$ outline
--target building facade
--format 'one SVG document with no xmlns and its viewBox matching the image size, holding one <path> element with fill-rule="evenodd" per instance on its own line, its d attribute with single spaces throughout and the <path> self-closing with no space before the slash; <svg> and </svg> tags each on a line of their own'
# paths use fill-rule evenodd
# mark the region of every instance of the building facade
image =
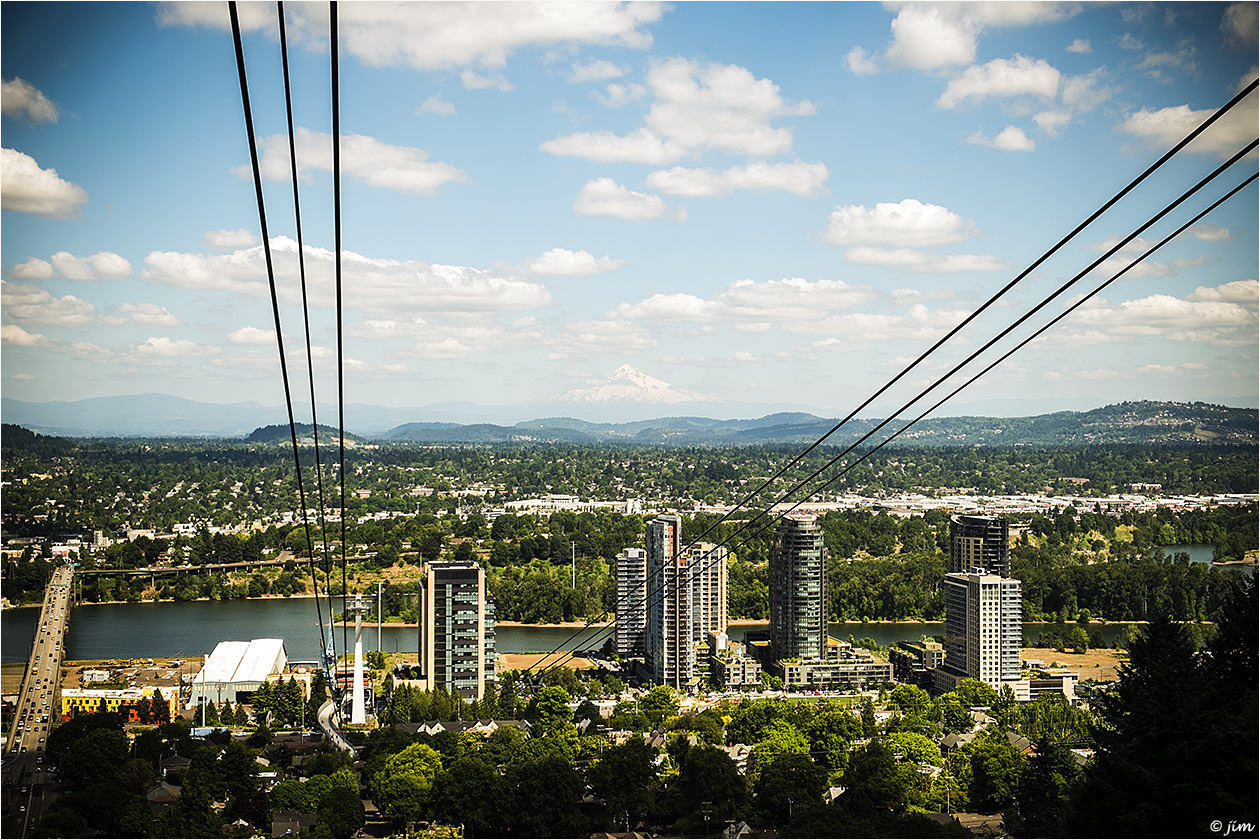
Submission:
<svg viewBox="0 0 1260 840">
<path fill-rule="evenodd" d="M 484 695 L 486 683 L 494 679 L 496 658 L 493 603 L 488 599 L 484 569 L 474 562 L 432 562 L 427 566 L 421 594 L 419 661 L 424 679 L 430 688 L 441 687 L 462 697 L 479 699 Z"/>
<path fill-rule="evenodd" d="M 955 515 L 950 518 L 951 542 L 951 572 L 970 572 L 976 569 L 981 569 L 992 574 L 1006 576 L 1010 570 L 1009 551 L 1009 523 L 1004 518 L 998 517 L 967 515 Z"/>
<path fill-rule="evenodd" d="M 814 515 L 793 514 L 780 520 L 776 527 L 769 563 L 770 652 L 773 659 L 822 659 L 827 653 L 828 627 L 828 608 L 825 549 L 822 530 Z"/>
<path fill-rule="evenodd" d="M 624 657 L 645 656 L 645 635 L 647 620 L 647 554 L 644 549 L 626 548 L 615 558 L 616 614 L 614 630 L 614 649 L 617 655 Z"/>
<path fill-rule="evenodd" d="M 1004 682 L 1020 680 L 1020 651 L 1022 643 L 1022 602 L 1020 581 L 977 570 L 969 573 L 950 573 L 945 576 L 945 657 L 943 669 L 957 678 L 970 677 L 997 688 Z"/>
<path fill-rule="evenodd" d="M 869 650 L 854 647 L 847 642 L 829 641 L 826 655 L 822 658 L 785 659 L 779 662 L 785 686 L 819 690 L 841 688 L 863 688 L 880 685 L 892 681 L 893 673 L 891 662 L 877 659 Z"/>
</svg>

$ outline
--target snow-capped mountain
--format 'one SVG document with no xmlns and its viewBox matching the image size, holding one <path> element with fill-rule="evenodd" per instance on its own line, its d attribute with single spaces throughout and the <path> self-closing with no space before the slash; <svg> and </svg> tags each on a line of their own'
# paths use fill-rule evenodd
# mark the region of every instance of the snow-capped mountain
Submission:
<svg viewBox="0 0 1260 840">
<path fill-rule="evenodd" d="M 590 388 L 569 390 L 558 399 L 569 402 L 595 404 L 625 401 L 659 404 L 677 404 L 717 401 L 714 397 L 674 387 L 668 383 L 650 376 L 627 364 L 623 364 L 602 384 Z"/>
</svg>

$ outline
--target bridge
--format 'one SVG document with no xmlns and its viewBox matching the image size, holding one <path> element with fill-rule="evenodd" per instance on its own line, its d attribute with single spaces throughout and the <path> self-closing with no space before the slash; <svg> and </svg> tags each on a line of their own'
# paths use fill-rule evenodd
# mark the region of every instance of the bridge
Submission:
<svg viewBox="0 0 1260 840">
<path fill-rule="evenodd" d="M 225 572 L 269 567 L 282 566 L 291 561 L 298 563 L 298 559 L 286 551 L 281 553 L 276 559 L 251 562 L 223 563 L 199 565 L 188 563 L 176 566 L 149 566 L 132 568 L 98 569 L 78 569 L 75 573 L 81 577 L 118 576 L 149 576 L 192 573 L 193 574 L 216 570 Z M 306 562 L 303 557 L 300 562 Z"/>
</svg>

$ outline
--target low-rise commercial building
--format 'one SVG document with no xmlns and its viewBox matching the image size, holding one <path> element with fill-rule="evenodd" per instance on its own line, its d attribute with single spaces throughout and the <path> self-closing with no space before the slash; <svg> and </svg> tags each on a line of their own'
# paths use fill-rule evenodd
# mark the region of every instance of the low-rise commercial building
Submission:
<svg viewBox="0 0 1260 840">
<path fill-rule="evenodd" d="M 61 719 L 67 720 L 76 715 L 100 712 L 120 713 L 130 722 L 141 722 L 140 708 L 141 701 L 163 703 L 166 707 L 168 720 L 177 717 L 180 709 L 176 690 L 161 691 L 158 687 L 146 686 L 126 689 L 95 689 L 69 688 L 61 690 Z"/>
<path fill-rule="evenodd" d="M 816 689 L 861 688 L 891 682 L 893 678 L 893 668 L 890 662 L 879 660 L 868 649 L 854 648 L 850 643 L 828 638 L 827 654 L 823 659 L 803 658 L 784 660 L 777 664 L 782 670 L 785 687 Z"/>
</svg>

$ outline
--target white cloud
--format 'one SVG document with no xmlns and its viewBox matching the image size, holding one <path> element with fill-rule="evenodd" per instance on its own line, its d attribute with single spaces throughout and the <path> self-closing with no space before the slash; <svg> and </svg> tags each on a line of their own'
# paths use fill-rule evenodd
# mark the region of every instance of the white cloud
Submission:
<svg viewBox="0 0 1260 840">
<path fill-rule="evenodd" d="M 849 71 L 857 75 L 865 75 L 874 74 L 879 72 L 879 67 L 866 53 L 863 47 L 859 46 L 855 46 L 846 54 L 846 60 Z"/>
<path fill-rule="evenodd" d="M 205 247 L 217 250 L 232 250 L 249 247 L 258 243 L 258 237 L 251 231 L 243 229 L 237 229 L 231 230 L 224 229 L 205 232 L 203 238 Z"/>
<path fill-rule="evenodd" d="M 12 379 L 27 381 L 34 380 L 35 378 L 32 374 L 26 373 L 20 373 L 13 375 Z"/>
<path fill-rule="evenodd" d="M 343 134 L 341 142 L 341 170 L 343 175 L 355 178 L 371 186 L 420 195 L 432 195 L 443 183 L 467 181 L 465 173 L 450 164 L 429 160 L 427 152 L 419 148 L 386 144 L 372 137 L 358 134 Z M 299 127 L 295 130 L 298 169 L 305 174 L 315 170 L 332 172 L 332 138 L 330 134 Z M 288 135 L 276 134 L 260 139 L 260 170 L 264 178 L 276 180 L 291 179 Z M 232 170 L 243 178 L 253 177 L 249 165 Z"/>
<path fill-rule="evenodd" d="M 259 328 L 246 325 L 226 335 L 228 341 L 234 344 L 271 344 L 276 341 L 275 330 Z"/>
<path fill-rule="evenodd" d="M 1064 106 L 1076 111 L 1087 112 L 1093 110 L 1119 91 L 1118 87 L 1109 87 L 1102 85 L 1107 74 L 1105 68 L 1098 68 L 1088 73 L 1064 78 L 1061 93 L 1061 100 Z"/>
<path fill-rule="evenodd" d="M 456 109 L 454 104 L 441 98 L 440 96 L 435 94 L 425 99 L 417 109 L 417 113 L 427 113 L 442 116 L 450 116 L 456 114 Z"/>
<path fill-rule="evenodd" d="M 631 102 L 641 99 L 646 95 L 647 91 L 645 86 L 635 83 L 625 85 L 617 83 L 611 83 L 606 86 L 604 93 L 593 91 L 592 96 L 606 107 L 617 108 L 623 107 Z"/>
<path fill-rule="evenodd" d="M 1023 26 L 1060 21 L 1076 14 L 1080 6 L 1061 3 L 1018 3 L 996 2 L 946 3 L 913 2 L 885 5 L 892 6 L 898 12 L 891 24 L 893 40 L 886 53 L 886 59 L 896 65 L 922 70 L 970 64 L 975 60 L 977 38 L 989 27 Z"/>
<path fill-rule="evenodd" d="M 0 110 L 6 115 L 15 118 L 25 115 L 28 121 L 35 124 L 58 121 L 59 113 L 57 106 L 35 87 L 21 78 L 15 78 L 10 81 L 4 81 L 0 86 Z"/>
<path fill-rule="evenodd" d="M 698 196 L 721 196 L 728 195 L 738 189 L 759 190 L 779 190 L 805 197 L 811 197 L 819 194 L 828 175 L 827 167 L 822 163 L 798 162 L 772 164 L 756 162 L 719 171 L 708 169 L 693 169 L 677 166 L 667 170 L 654 171 L 647 176 L 646 182 L 649 187 L 671 195 Z"/>
<path fill-rule="evenodd" d="M 150 337 L 144 342 L 133 347 L 134 351 L 144 356 L 169 357 L 190 357 L 216 355 L 222 352 L 218 347 L 206 345 L 199 345 L 192 341 L 185 339 L 172 339 L 168 337 Z"/>
<path fill-rule="evenodd" d="M 606 255 L 596 258 L 584 250 L 574 251 L 558 248 L 553 248 L 528 263 L 530 270 L 539 275 L 572 276 L 586 275 L 613 271 L 624 265 L 624 260 L 613 259 Z"/>
<path fill-rule="evenodd" d="M 30 156 L 9 148 L 3 148 L 0 152 L 0 205 L 1 209 L 65 218 L 75 215 L 88 198 L 87 192 L 82 188 L 59 177 L 55 168 L 44 169 Z"/>
<path fill-rule="evenodd" d="M 1226 7 L 1222 19 L 1221 28 L 1230 40 L 1245 44 L 1256 43 L 1258 27 L 1257 4 L 1253 2 L 1240 2 L 1233 3 Z"/>
<path fill-rule="evenodd" d="M 579 215 L 598 216 L 613 216 L 630 220 L 642 220 L 660 217 L 665 214 L 667 208 L 663 200 L 658 196 L 632 191 L 609 178 L 605 177 L 589 181 L 584 185 L 575 200 L 574 209 Z"/>
<path fill-rule="evenodd" d="M 181 323 L 179 319 L 162 306 L 151 303 L 134 304 L 126 302 L 119 305 L 119 310 L 130 314 L 132 319 L 137 325 L 152 327 L 175 327 Z"/>
<path fill-rule="evenodd" d="M 30 257 L 25 261 L 15 266 L 11 270 L 12 276 L 23 279 L 45 279 L 50 278 L 55 274 L 52 265 L 47 261 L 34 257 Z"/>
<path fill-rule="evenodd" d="M 65 251 L 54 253 L 50 258 L 51 263 L 57 272 L 68 279 L 84 281 L 97 279 L 101 277 L 125 277 L 131 274 L 131 265 L 126 259 L 113 252 L 99 252 L 89 257 L 77 257 Z"/>
<path fill-rule="evenodd" d="M 686 293 L 666 294 L 658 293 L 635 305 L 623 303 L 618 306 L 615 312 L 616 317 L 628 320 L 703 322 L 710 320 L 712 316 L 712 303 L 703 299 Z"/>
<path fill-rule="evenodd" d="M 473 311 L 508 311 L 547 306 L 551 301 L 550 292 L 541 284 L 498 272 L 469 267 L 373 258 L 350 251 L 342 251 L 343 283 L 355 292 L 347 300 L 347 307 L 366 312 L 396 315 L 412 310 Z M 227 254 L 210 255 L 163 251 L 153 251 L 145 258 L 144 280 L 185 288 L 214 289 L 254 295 L 267 295 L 266 269 L 261 245 Z M 301 302 L 296 242 L 287 237 L 273 237 L 271 244 L 278 288 L 284 301 Z M 305 257 L 312 304 L 332 307 L 333 251 L 306 245 Z"/>
<path fill-rule="evenodd" d="M 576 62 L 571 65 L 571 71 L 568 80 L 575 83 L 581 83 L 607 80 L 624 76 L 629 71 L 625 67 L 603 59 L 599 59 L 584 63 Z"/>
<path fill-rule="evenodd" d="M 998 135 L 991 139 L 984 136 L 980 131 L 966 138 L 968 143 L 983 145 L 1002 150 L 1011 151 L 1031 151 L 1035 149 L 1035 142 L 1028 138 L 1020 127 L 1008 125 Z"/>
<path fill-rule="evenodd" d="M 554 155 L 576 157 L 602 162 L 628 162 L 654 164 L 662 164 L 675 160 L 685 153 L 684 147 L 664 139 L 647 129 L 640 128 L 626 135 L 620 135 L 604 130 L 575 133 L 544 142 L 539 148 Z"/>
<path fill-rule="evenodd" d="M 970 312 L 963 310 L 947 310 L 916 304 L 907 309 L 906 314 L 896 315 L 869 313 L 853 313 L 800 322 L 790 329 L 801 334 L 829 336 L 812 345 L 819 350 L 847 350 L 857 346 L 900 340 L 920 341 L 937 337 L 944 331 L 960 323 Z"/>
<path fill-rule="evenodd" d="M 737 351 L 735 354 L 735 360 L 739 362 L 754 362 L 759 360 L 759 356 L 747 351 Z"/>
<path fill-rule="evenodd" d="M 1050 99 L 1058 95 L 1061 73 L 1043 59 L 1033 59 L 1017 54 L 1011 59 L 995 59 L 985 64 L 972 66 L 950 81 L 936 103 L 943 108 L 953 108 L 968 100 L 981 100 L 988 97 L 1010 97 L 1028 95 L 1038 96 Z"/>
<path fill-rule="evenodd" d="M 1198 64 L 1194 59 L 1195 51 L 1192 45 L 1185 42 L 1178 51 L 1156 51 L 1147 54 L 1142 61 L 1137 65 L 1137 69 L 1145 71 L 1147 75 L 1157 80 L 1176 79 L 1185 74 L 1198 72 Z M 1171 75 L 1164 71 L 1171 70 Z"/>
<path fill-rule="evenodd" d="M 652 44 L 651 34 L 639 28 L 660 19 L 664 10 L 660 3 L 380 3 L 345 3 L 339 12 L 340 37 L 347 51 L 370 66 L 409 66 L 421 70 L 442 69 L 476 64 L 493 69 L 504 66 L 510 54 L 519 48 L 568 44 L 596 44 L 645 49 Z M 290 41 L 326 50 L 328 8 L 317 4 L 294 4 L 287 12 Z M 204 25 L 228 29 L 227 11 L 214 3 L 161 3 L 157 20 L 164 25 Z M 262 4 L 240 4 L 242 28 L 275 33 L 275 15 Z"/>
<path fill-rule="evenodd" d="M 884 243 L 912 246 L 939 245 L 963 240 L 970 235 L 971 222 L 965 223 L 961 217 L 944 207 L 908 198 L 896 203 L 886 202 L 877 204 L 872 210 L 862 205 L 837 206 L 830 215 L 825 238 L 830 244 L 845 245 Z"/>
<path fill-rule="evenodd" d="M 1133 51 L 1141 50 L 1144 44 L 1130 33 L 1126 32 L 1116 40 L 1117 45 L 1122 49 Z"/>
<path fill-rule="evenodd" d="M 813 282 L 799 276 L 763 282 L 757 282 L 747 279 L 737 281 L 717 295 L 714 303 L 716 313 L 743 322 L 747 332 L 763 332 L 762 326 L 768 319 L 784 323 L 810 319 L 826 313 L 848 309 L 875 298 L 875 290 L 866 286 L 854 286 L 839 280 L 822 279 Z"/>
<path fill-rule="evenodd" d="M 1004 263 L 989 255 L 961 254 L 945 255 L 908 248 L 891 249 L 867 246 L 857 246 L 846 251 L 846 260 L 856 263 L 906 269 L 921 272 L 934 272 L 949 273 L 979 271 L 993 271 L 1005 268 Z"/>
<path fill-rule="evenodd" d="M 1260 286 L 1255 279 L 1237 281 L 1231 281 L 1216 287 L 1199 287 L 1187 297 L 1189 301 L 1220 301 L 1255 306 L 1260 298 Z"/>
<path fill-rule="evenodd" d="M 661 164 L 707 150 L 765 158 L 790 151 L 793 142 L 791 129 L 773 127 L 770 122 L 774 117 L 812 115 L 815 107 L 807 101 L 788 103 L 780 95 L 778 86 L 768 79 L 758 79 L 744 67 L 674 58 L 653 63 L 648 75 L 648 85 L 655 99 L 645 119 L 645 126 L 621 136 L 605 131 L 572 134 L 547 141 L 539 148 L 555 155 L 580 157 L 602 161 L 620 161 Z"/>
<path fill-rule="evenodd" d="M 1059 131 L 1071 121 L 1071 116 L 1068 112 L 1055 110 L 1051 111 L 1039 112 L 1032 117 L 1037 126 L 1051 136 L 1056 136 Z"/>
<path fill-rule="evenodd" d="M 10 318 L 23 323 L 62 327 L 80 327 L 92 325 L 97 322 L 97 313 L 94 304 L 70 295 L 55 299 L 47 290 L 35 286 L 3 282 L 0 288 L 4 312 Z"/>
<path fill-rule="evenodd" d="M 548 355 L 548 359 L 586 358 L 595 353 L 608 352 L 627 354 L 655 348 L 657 342 L 651 335 L 640 330 L 632 322 L 614 318 L 575 321 L 567 324 L 553 349 Z"/>
<path fill-rule="evenodd" d="M 465 89 L 470 90 L 496 89 L 502 92 L 509 92 L 515 89 L 514 85 L 501 74 L 497 73 L 483 75 L 469 69 L 461 70 L 460 76 L 461 82 Z"/>
<path fill-rule="evenodd" d="M 25 347 L 43 346 L 49 342 L 42 334 L 28 332 L 18 325 L 12 324 L 6 324 L 0 327 L 0 342 L 6 346 Z"/>
<path fill-rule="evenodd" d="M 1185 299 L 1165 294 L 1157 294 L 1116 304 L 1102 299 L 1092 299 L 1069 317 L 1076 324 L 1091 327 L 1108 337 L 1150 336 L 1161 335 L 1173 341 L 1203 343 L 1219 346 L 1254 346 L 1257 338 L 1256 281 L 1250 280 L 1224 284 L 1217 287 L 1201 287 Z"/>
<path fill-rule="evenodd" d="M 1168 147 L 1182 139 L 1214 113 L 1214 109 L 1194 110 L 1185 104 L 1153 110 L 1143 109 L 1127 117 L 1120 126 L 1121 130 L 1154 145 Z M 1227 158 L 1240 149 L 1255 136 L 1256 126 L 1260 119 L 1255 96 L 1248 96 L 1187 146 L 1185 152 L 1213 155 L 1220 158 Z"/>
<path fill-rule="evenodd" d="M 1092 48 L 1089 39 L 1077 38 L 1065 49 L 1069 52 L 1081 54 L 1087 54 L 1092 52 Z"/>
<path fill-rule="evenodd" d="M 1142 366 L 1138 371 L 1142 373 L 1169 374 L 1185 371 L 1199 371 L 1207 369 L 1205 364 L 1196 362 L 1186 362 L 1177 365 L 1149 364 Z"/>
<path fill-rule="evenodd" d="M 1229 230 L 1221 226 L 1209 224 L 1199 224 L 1188 229 L 1187 233 L 1201 241 L 1225 241 L 1230 239 L 1231 235 Z"/>
</svg>

